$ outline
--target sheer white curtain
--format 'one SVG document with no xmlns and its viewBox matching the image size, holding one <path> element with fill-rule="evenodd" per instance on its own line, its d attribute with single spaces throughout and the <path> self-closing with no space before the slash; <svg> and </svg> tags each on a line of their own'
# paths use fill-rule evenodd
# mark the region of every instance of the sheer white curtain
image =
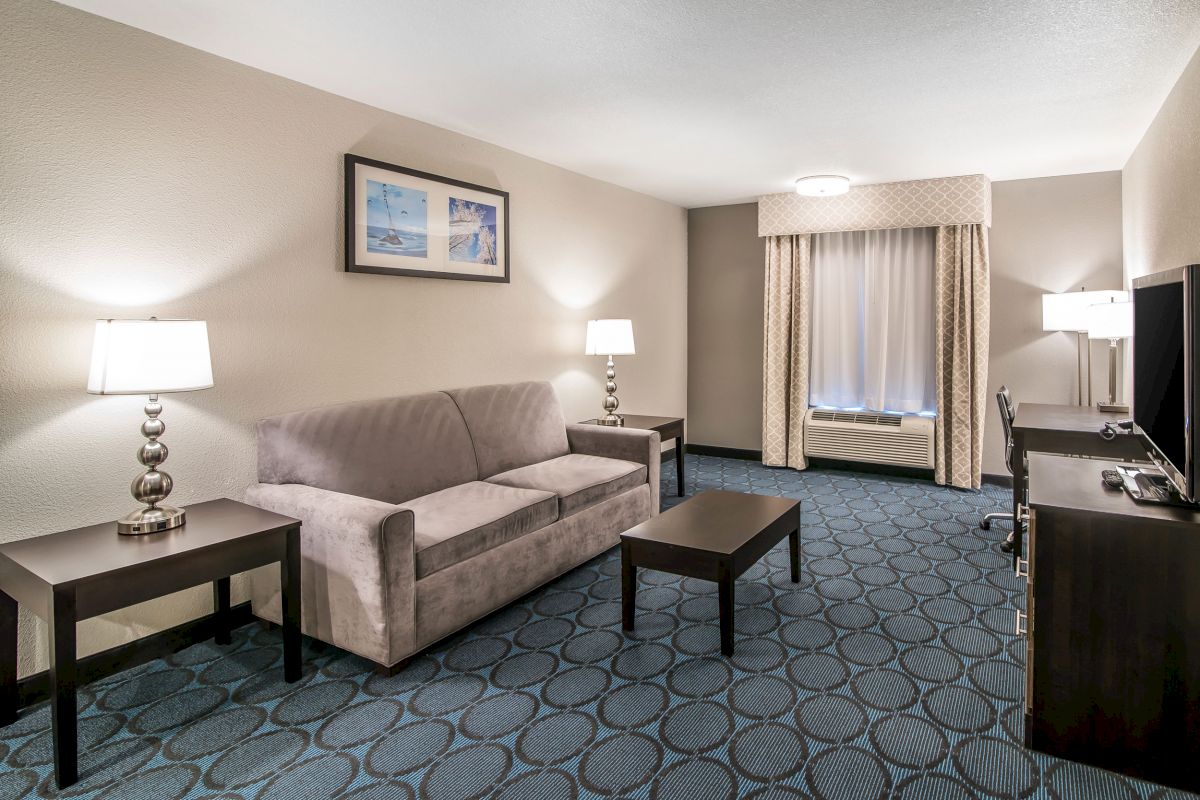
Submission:
<svg viewBox="0 0 1200 800">
<path fill-rule="evenodd" d="M 903 229 L 826 233 L 812 236 L 812 337 L 810 367 L 810 406 L 916 413 L 936 410 L 933 283 L 936 228 Z"/>
</svg>

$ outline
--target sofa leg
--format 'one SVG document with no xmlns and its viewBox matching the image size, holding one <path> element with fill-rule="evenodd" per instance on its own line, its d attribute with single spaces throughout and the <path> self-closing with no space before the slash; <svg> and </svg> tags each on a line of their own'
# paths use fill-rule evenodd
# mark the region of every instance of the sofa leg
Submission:
<svg viewBox="0 0 1200 800">
<path fill-rule="evenodd" d="M 410 656 L 390 666 L 381 665 L 377 665 L 375 670 L 378 675 L 387 678 L 393 677 L 408 667 L 412 661 L 414 657 Z"/>
</svg>

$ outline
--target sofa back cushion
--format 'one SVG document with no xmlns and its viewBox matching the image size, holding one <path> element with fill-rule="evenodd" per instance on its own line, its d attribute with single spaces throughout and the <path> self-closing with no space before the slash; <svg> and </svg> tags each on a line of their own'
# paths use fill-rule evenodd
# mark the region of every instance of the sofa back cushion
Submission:
<svg viewBox="0 0 1200 800">
<path fill-rule="evenodd" d="M 474 445 L 480 479 L 485 479 L 502 472 L 565 455 L 569 452 L 564 416 L 553 388 L 548 382 L 526 382 L 522 383 L 481 386 L 449 391 L 461 411 Z"/>
<path fill-rule="evenodd" d="M 462 483 L 479 479 L 471 438 L 457 404 L 443 391 L 351 403 L 269 417 L 258 423 L 258 478 L 261 483 L 296 483 L 396 504 Z"/>
</svg>

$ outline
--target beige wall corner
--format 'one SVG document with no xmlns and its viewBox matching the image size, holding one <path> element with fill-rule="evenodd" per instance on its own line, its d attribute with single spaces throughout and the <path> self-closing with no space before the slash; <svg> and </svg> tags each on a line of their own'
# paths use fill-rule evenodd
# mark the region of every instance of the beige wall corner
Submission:
<svg viewBox="0 0 1200 800">
<path fill-rule="evenodd" d="M 762 446 L 762 374 L 764 259 L 763 240 L 757 236 L 757 203 L 691 209 L 688 213 L 688 438 L 691 443 L 731 448 L 760 450 Z"/>
<path fill-rule="evenodd" d="M 1200 112 L 1200 53 L 1198 49 L 1123 169 L 1124 266 L 1126 279 L 1193 263 L 1200 263 Z"/>
<path fill-rule="evenodd" d="M 984 474 L 1005 475 L 1003 430 L 993 394 L 1002 385 L 1008 385 L 1016 402 L 1072 404 L 1078 402 L 1076 334 L 1041 331 L 1041 295 L 1045 293 L 1092 289 L 1119 289 L 1122 281 L 1121 176 L 1119 172 L 1095 173 L 992 183 L 993 225 L 990 234 L 991 274 L 991 324 L 987 414 L 985 423 Z M 1091 344 L 1093 403 L 1107 396 L 1107 343 L 1095 342 Z"/>
<path fill-rule="evenodd" d="M 1200 123 L 1200 52 L 1198 48 L 1123 169 L 1124 278 L 1127 285 L 1136 277 L 1200 261 Z M 1132 374 L 1125 374 L 1125 396 L 1132 395 Z"/>
<path fill-rule="evenodd" d="M 1007 382 L 1018 401 L 1076 403 L 1076 342 L 1070 334 L 1041 332 L 1041 294 L 1080 288 L 1120 288 L 1121 278 L 1121 177 L 1119 172 L 1101 173 L 992 183 L 993 224 L 990 233 L 992 294 L 991 310 L 989 394 Z M 689 437 L 696 443 L 757 450 L 761 448 L 761 368 L 763 276 L 763 243 L 757 235 L 754 203 L 694 209 L 689 212 Z M 1005 475 L 1001 427 L 993 400 L 989 399 L 985 433 L 984 472 Z M 1107 361 L 1103 343 L 1093 344 L 1093 396 L 1097 401 L 1107 390 Z"/>
<path fill-rule="evenodd" d="M 546 164 L 492 145 L 341 98 L 46 0 L 19 0 L 6 6 L 0 34 L 0 94 L 4 99 L 4 134 L 0 138 L 0 390 L 0 541 L 114 519 L 132 508 L 127 485 L 136 474 L 143 398 L 84 394 L 94 319 L 113 316 L 181 316 L 208 320 L 216 386 L 208 391 L 163 396 L 163 417 L 177 504 L 240 494 L 255 475 L 254 422 L 267 415 L 342 401 L 493 382 L 546 378 L 554 383 L 569 420 L 595 417 L 603 399 L 603 360 L 582 355 L 587 318 L 628 317 L 634 321 L 638 353 L 618 363 L 623 411 L 683 415 L 686 404 L 686 211 L 680 207 Z M 346 151 L 511 192 L 511 285 L 344 273 L 342 265 L 342 156 Z M 211 611 L 211 592 L 202 587 L 80 625 L 80 653 L 88 654 Z M 42 627 L 23 614 L 20 639 L 22 675 L 45 665 Z"/>
</svg>

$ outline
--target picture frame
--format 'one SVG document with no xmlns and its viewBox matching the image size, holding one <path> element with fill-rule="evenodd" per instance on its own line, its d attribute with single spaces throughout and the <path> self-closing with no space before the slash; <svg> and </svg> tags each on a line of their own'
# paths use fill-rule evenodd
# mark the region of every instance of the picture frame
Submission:
<svg viewBox="0 0 1200 800">
<path fill-rule="evenodd" d="M 509 252 L 509 193 L 348 153 L 345 157 L 345 268 L 347 272 L 503 283 L 510 283 Z"/>
</svg>

